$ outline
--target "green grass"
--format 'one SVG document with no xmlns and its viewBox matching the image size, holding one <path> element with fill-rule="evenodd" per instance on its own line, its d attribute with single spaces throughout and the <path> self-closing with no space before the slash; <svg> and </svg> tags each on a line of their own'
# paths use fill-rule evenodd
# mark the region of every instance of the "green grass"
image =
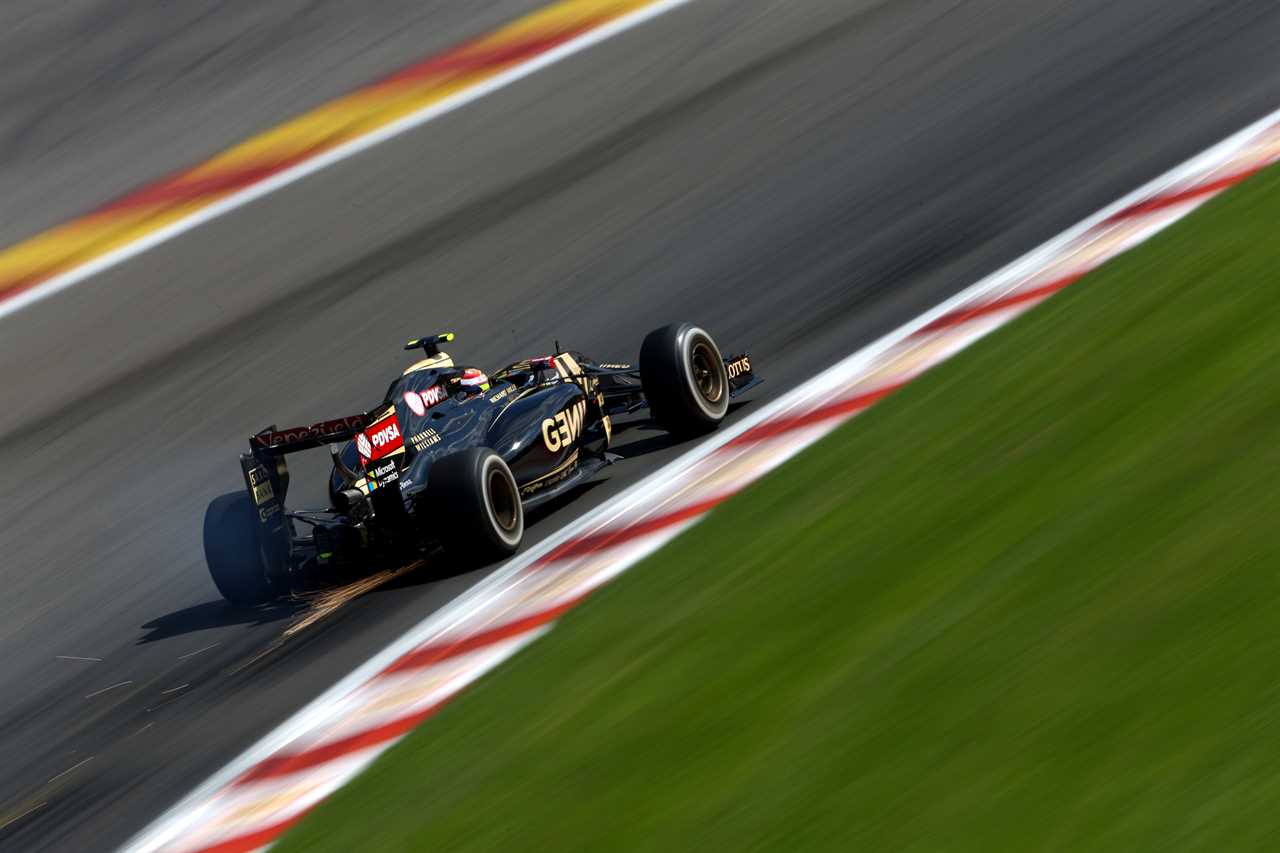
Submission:
<svg viewBox="0 0 1280 853">
<path fill-rule="evenodd" d="M 565 618 L 555 631 L 472 689 L 289 835 L 280 850 L 906 851 L 1259 850 L 1280 845 L 1280 173 L 1272 169 L 876 407 L 727 505 Z"/>
</svg>

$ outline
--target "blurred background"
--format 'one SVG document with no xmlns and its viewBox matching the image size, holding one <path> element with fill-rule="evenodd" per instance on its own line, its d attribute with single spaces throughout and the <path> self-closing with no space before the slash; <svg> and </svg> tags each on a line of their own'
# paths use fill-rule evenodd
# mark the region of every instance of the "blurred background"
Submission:
<svg viewBox="0 0 1280 853">
<path fill-rule="evenodd" d="M 0 463 L 11 486 L 0 494 L 0 848 L 18 850 L 108 849 L 118 845 L 234 754 L 484 573 L 400 580 L 281 640 L 305 606 L 236 611 L 223 605 L 204 570 L 199 524 L 209 499 L 237 487 L 244 437 L 268 424 L 306 423 L 370 406 L 403 365 L 402 340 L 451 328 L 464 361 L 491 367 L 562 344 L 608 359 L 631 360 L 644 333 L 671 320 L 695 319 L 731 350 L 750 348 L 768 379 L 757 406 L 1280 104 L 1280 6 L 1240 0 L 697 0 L 0 319 Z M 11 246 L 320 105 L 538 9 L 543 0 L 488 2 L 9 2 L 0 7 L 0 245 Z M 540 518 L 529 532 L 535 542 L 673 458 L 683 447 L 640 425 L 619 443 L 624 459 L 600 485 Z M 323 500 L 323 458 L 296 466 L 297 495 Z"/>
</svg>

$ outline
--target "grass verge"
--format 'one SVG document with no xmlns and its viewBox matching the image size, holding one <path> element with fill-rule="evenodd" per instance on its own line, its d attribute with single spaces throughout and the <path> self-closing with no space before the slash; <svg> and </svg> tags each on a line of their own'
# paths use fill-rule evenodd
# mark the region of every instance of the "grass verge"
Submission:
<svg viewBox="0 0 1280 853">
<path fill-rule="evenodd" d="M 555 631 L 466 693 L 288 835 L 280 850 L 973 850 L 1271 850 L 1280 834 L 1280 633 L 1276 629 L 1280 582 L 1280 171 L 1271 169 L 885 401 L 733 501 L 565 618 Z"/>
</svg>

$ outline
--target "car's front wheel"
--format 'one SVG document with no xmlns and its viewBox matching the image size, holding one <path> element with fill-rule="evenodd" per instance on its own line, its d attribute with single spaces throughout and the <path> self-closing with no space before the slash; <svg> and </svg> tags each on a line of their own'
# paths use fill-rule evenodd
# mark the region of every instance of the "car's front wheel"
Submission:
<svg viewBox="0 0 1280 853">
<path fill-rule="evenodd" d="M 277 598 L 280 592 L 267 576 L 262 546 L 263 534 L 252 499 L 245 491 L 221 495 L 210 503 L 205 514 L 203 533 L 204 550 L 208 567 L 215 585 L 224 598 L 236 605 L 249 606 L 265 603 Z"/>
<path fill-rule="evenodd" d="M 640 356 L 640 370 L 643 389 L 652 416 L 663 428 L 680 435 L 700 434 L 715 428 L 727 414 L 730 388 L 728 375 L 718 346 L 707 332 L 691 323 L 669 325 L 651 332 L 643 341 Z"/>
<path fill-rule="evenodd" d="M 524 530 L 523 506 L 515 479 L 506 463 L 492 449 L 479 447 L 444 456 L 432 463 L 428 476 L 428 488 L 431 498 L 431 517 L 427 520 L 437 532 L 452 563 L 468 567 L 495 562 L 514 554 L 522 542 Z"/>
</svg>

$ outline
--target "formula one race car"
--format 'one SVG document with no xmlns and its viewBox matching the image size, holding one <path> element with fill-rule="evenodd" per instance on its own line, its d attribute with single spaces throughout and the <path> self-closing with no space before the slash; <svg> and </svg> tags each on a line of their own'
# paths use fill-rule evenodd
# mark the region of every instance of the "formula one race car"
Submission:
<svg viewBox="0 0 1280 853">
<path fill-rule="evenodd" d="M 479 368 L 458 366 L 440 349 L 454 334 L 433 335 L 405 344 L 426 354 L 392 382 L 381 402 L 367 412 L 293 429 L 266 428 L 249 438 L 250 452 L 240 457 L 247 490 L 221 496 L 209 504 L 204 523 L 204 548 L 212 579 L 225 598 L 236 604 L 261 604 L 291 590 L 299 579 L 325 571 L 360 572 L 405 565 L 442 549 L 451 566 L 470 567 L 504 558 L 517 551 L 524 533 L 524 511 L 565 493 L 611 462 L 612 417 L 648 408 L 651 418 L 668 431 L 686 436 L 714 429 L 726 415 L 729 400 L 758 383 L 747 354 L 724 358 L 710 334 L 688 323 L 656 329 L 643 340 L 638 365 L 594 362 L 573 350 L 527 359 L 488 376 Z M 327 445 L 333 460 L 327 510 L 287 511 L 284 505 L 289 486 L 287 454 Z"/>
</svg>

